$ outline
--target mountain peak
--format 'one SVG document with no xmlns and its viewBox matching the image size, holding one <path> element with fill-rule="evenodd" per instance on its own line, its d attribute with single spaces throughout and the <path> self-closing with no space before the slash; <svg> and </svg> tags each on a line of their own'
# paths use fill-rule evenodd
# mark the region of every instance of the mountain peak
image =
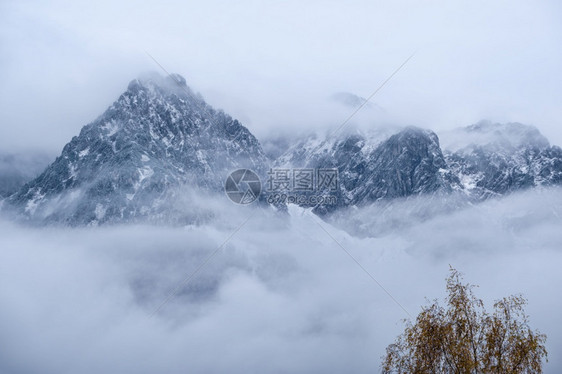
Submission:
<svg viewBox="0 0 562 374">
<path fill-rule="evenodd" d="M 562 179 L 562 150 L 557 147 L 551 147 L 547 139 L 533 126 L 516 123 L 494 123 L 490 121 L 481 121 L 475 124 L 441 134 L 441 138 L 449 168 L 458 177 L 465 192 L 477 199 L 483 199 L 504 194 L 513 191 L 540 185 L 558 184 Z"/>
<path fill-rule="evenodd" d="M 536 127 L 519 123 L 495 123 L 487 120 L 483 120 L 475 124 L 462 128 L 446 132 L 439 134 L 445 149 L 452 151 L 466 150 L 469 151 L 476 147 L 493 151 L 512 152 L 519 149 L 528 148 L 547 149 L 550 145 L 549 141 L 540 132 Z"/>
<path fill-rule="evenodd" d="M 162 217 L 166 211 L 166 219 L 184 219 L 183 212 L 174 212 L 174 201 L 179 197 L 177 190 L 181 188 L 219 192 L 229 171 L 240 168 L 248 168 L 263 173 L 267 161 L 260 144 L 250 132 L 236 120 L 209 105 L 199 96 L 194 95 L 180 75 L 162 76 L 158 74 L 147 74 L 130 82 L 127 90 L 96 120 L 82 128 L 81 132 L 65 146 L 60 156 L 40 175 L 9 198 L 9 203 L 29 219 L 47 222 L 65 222 L 71 224 L 96 224 L 106 222 L 121 222 Z"/>
<path fill-rule="evenodd" d="M 171 73 L 167 78 L 171 79 L 177 84 L 181 86 L 187 86 L 185 78 L 179 74 L 175 73 Z"/>
<path fill-rule="evenodd" d="M 26 219 L 47 223 L 62 222 L 75 225 L 152 220 L 167 222 L 192 222 L 198 220 L 197 213 L 178 208 L 186 190 L 201 190 L 207 193 L 222 193 L 225 179 L 235 169 L 248 168 L 265 177 L 269 165 L 260 143 L 245 127 L 222 111 L 214 109 L 199 95 L 194 93 L 181 75 L 149 73 L 132 80 L 125 92 L 98 118 L 86 126 L 64 148 L 60 156 L 40 175 L 3 201 Z M 562 184 L 562 148 L 550 146 L 547 140 L 536 128 L 518 123 L 503 124 L 482 121 L 438 136 L 432 131 L 415 127 L 380 126 L 362 131 L 352 126 L 328 136 L 307 136 L 277 158 L 274 166 L 285 169 L 337 170 L 337 185 L 334 189 L 302 192 L 311 196 L 317 193 L 335 198 L 335 203 L 315 208 L 316 213 L 330 213 L 341 207 L 354 206 L 422 194 L 442 195 L 457 191 L 472 199 L 479 200 L 532 186 Z"/>
<path fill-rule="evenodd" d="M 527 125 L 516 122 L 506 123 L 494 123 L 490 121 L 481 121 L 466 128 L 467 132 L 493 135 L 495 141 L 501 140 L 509 142 L 513 147 L 518 147 L 524 144 L 531 144 L 539 146 L 542 148 L 549 146 L 549 142 L 540 132 L 537 128 L 531 125 Z"/>
<path fill-rule="evenodd" d="M 150 72 L 140 75 L 138 78 L 131 81 L 128 86 L 128 92 L 136 92 L 146 90 L 155 93 L 157 92 L 161 94 L 174 94 L 180 97 L 188 97 L 200 100 L 202 100 L 201 94 L 195 94 L 187 84 L 185 79 L 182 75 L 174 73 L 166 76 L 163 76 L 156 72 Z"/>
</svg>

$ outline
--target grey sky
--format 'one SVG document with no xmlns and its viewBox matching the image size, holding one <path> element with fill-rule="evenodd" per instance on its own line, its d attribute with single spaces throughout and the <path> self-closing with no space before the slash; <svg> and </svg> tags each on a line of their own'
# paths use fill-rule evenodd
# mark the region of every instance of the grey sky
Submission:
<svg viewBox="0 0 562 374">
<path fill-rule="evenodd" d="M 377 1 L 269 1 L 142 2 L 125 1 L 117 3 L 103 0 L 98 2 L 30 1 L 3 1 L 0 5 L 0 150 L 39 148 L 57 153 L 87 123 L 93 120 L 124 91 L 128 82 L 144 71 L 159 69 L 143 51 L 148 51 L 170 71 L 184 75 L 192 88 L 202 93 L 209 102 L 238 118 L 261 139 L 271 133 L 339 125 L 346 115 L 327 99 L 335 92 L 347 91 L 366 97 L 415 50 L 419 51 L 408 64 L 373 100 L 385 110 L 385 118 L 372 117 L 373 126 L 382 121 L 423 126 L 436 130 L 467 125 L 484 118 L 502 122 L 517 121 L 535 125 L 555 144 L 562 144 L 562 79 L 561 74 L 562 6 L 555 2 L 503 1 L 492 2 L 414 1 L 381 2 Z"/>
</svg>

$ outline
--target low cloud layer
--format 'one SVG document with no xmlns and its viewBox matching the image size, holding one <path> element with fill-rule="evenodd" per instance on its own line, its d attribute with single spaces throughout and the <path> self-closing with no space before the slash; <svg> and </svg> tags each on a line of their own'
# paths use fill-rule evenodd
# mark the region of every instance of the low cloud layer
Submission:
<svg viewBox="0 0 562 374">
<path fill-rule="evenodd" d="M 401 320 L 408 317 L 401 306 L 414 317 L 426 300 L 444 297 L 444 281 L 450 264 L 465 273 L 467 281 L 480 285 L 476 293 L 488 303 L 512 293 L 523 293 L 528 299 L 532 326 L 549 335 L 547 347 L 551 355 L 545 371 L 552 374 L 562 370 L 562 362 L 556 354 L 562 349 L 562 329 L 557 317 L 562 304 L 556 290 L 562 286 L 561 216 L 562 193 L 560 189 L 530 191 L 459 210 L 430 212 L 423 220 L 408 221 L 392 231 L 362 230 L 363 239 L 353 235 L 353 227 L 334 222 L 332 226 L 301 209 L 291 207 L 286 217 L 232 205 L 212 224 L 179 228 L 132 226 L 83 229 L 23 228 L 4 221 L 0 224 L 0 347 L 0 371 L 4 373 L 41 373 L 268 372 L 377 372 L 384 349 L 403 328 Z M 162 306 L 168 295 L 250 216 L 249 220 L 199 273 Z M 400 307 L 347 256 L 324 229 L 352 254 L 400 303 Z M 355 213 L 360 217 L 377 216 L 376 206 Z M 395 207 L 409 218 L 412 205 L 404 203 Z M 368 225 L 377 225 L 376 220 L 361 219 Z"/>
</svg>

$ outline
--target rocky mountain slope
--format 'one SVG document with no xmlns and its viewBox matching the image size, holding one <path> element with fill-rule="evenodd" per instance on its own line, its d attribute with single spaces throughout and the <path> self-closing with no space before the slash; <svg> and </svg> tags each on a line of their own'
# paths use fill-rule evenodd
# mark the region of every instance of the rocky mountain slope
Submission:
<svg viewBox="0 0 562 374">
<path fill-rule="evenodd" d="M 271 165 L 257 139 L 236 120 L 209 105 L 189 88 L 182 76 L 174 75 L 164 78 L 158 75 L 151 75 L 131 82 L 125 92 L 99 118 L 87 125 L 64 148 L 60 156 L 41 174 L 3 201 L 3 207 L 30 221 L 79 225 L 125 222 L 191 222 L 199 220 L 202 213 L 191 207 L 185 191 L 199 191 L 224 194 L 224 184 L 229 172 L 246 167 L 262 177 L 265 192 L 269 169 L 329 169 L 338 171 L 336 188 L 298 192 L 302 196 L 329 195 L 337 198 L 330 203 L 316 207 L 316 213 L 329 213 L 344 208 L 403 199 L 421 195 L 442 200 L 453 194 L 473 202 L 531 187 L 562 184 L 562 149 L 551 145 L 534 127 L 517 124 L 498 124 L 483 122 L 437 136 L 434 132 L 413 127 L 380 129 L 368 132 L 350 131 L 324 137 L 317 135 L 303 138 L 278 157 Z M 317 204 L 305 202 L 298 204 L 312 206 Z"/>
<path fill-rule="evenodd" d="M 320 141 L 315 137 L 304 140 L 290 149 L 277 160 L 277 167 L 316 168 L 333 168 L 338 170 L 337 206 L 324 206 L 328 210 L 333 210 L 343 206 L 358 205 L 383 199 L 390 199 L 428 193 L 449 193 L 458 183 L 448 169 L 436 135 L 431 131 L 410 127 L 397 132 L 393 130 L 380 131 L 365 134 L 360 132 L 350 133 Z"/>
<path fill-rule="evenodd" d="M 223 112 L 214 109 L 188 87 L 184 79 L 177 74 L 163 79 L 158 74 L 131 81 L 126 91 L 97 119 L 83 128 L 64 148 L 60 156 L 39 176 L 7 199 L 6 203 L 28 219 L 51 222 L 60 222 L 74 225 L 132 221 L 146 219 L 155 220 L 183 219 L 174 206 L 179 187 L 186 185 L 206 191 L 222 191 L 224 180 L 230 171 L 244 167 L 264 173 L 266 168 L 266 158 L 257 139 L 240 123 Z"/>
<path fill-rule="evenodd" d="M 445 144 L 441 146 L 439 138 L 434 132 L 413 127 L 365 133 L 353 132 L 323 139 L 312 136 L 303 140 L 291 148 L 277 160 L 276 167 L 311 168 L 337 168 L 340 185 L 336 194 L 338 202 L 336 207 L 326 207 L 321 211 L 337 209 L 341 207 L 363 205 L 379 201 L 418 195 L 460 193 L 471 201 L 477 201 L 530 187 L 562 184 L 562 149 L 549 143 L 535 127 L 518 124 L 494 124 L 486 121 L 444 134 Z"/>
<path fill-rule="evenodd" d="M 485 120 L 474 125 L 447 133 L 442 135 L 444 152 L 449 169 L 460 180 L 463 190 L 472 197 L 479 200 L 495 196 L 500 196 L 510 192 L 536 186 L 558 185 L 562 183 L 562 148 L 555 146 L 550 146 L 549 142 L 536 128 L 517 123 L 503 124 L 495 124 Z"/>
<path fill-rule="evenodd" d="M 11 195 L 19 190 L 23 185 L 39 175 L 54 158 L 44 152 L 21 152 L 17 153 L 11 152 L 9 153 L 0 153 L 0 199 Z"/>
</svg>

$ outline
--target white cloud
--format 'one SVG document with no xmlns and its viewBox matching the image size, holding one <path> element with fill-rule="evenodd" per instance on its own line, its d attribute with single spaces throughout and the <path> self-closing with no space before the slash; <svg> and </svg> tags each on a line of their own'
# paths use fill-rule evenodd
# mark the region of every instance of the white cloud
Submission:
<svg viewBox="0 0 562 374">
<path fill-rule="evenodd" d="M 268 212 L 258 212 L 190 283 L 168 302 L 153 319 L 149 315 L 166 299 L 167 295 L 211 253 L 251 211 L 230 206 L 218 224 L 183 228 L 126 226 L 89 229 L 23 228 L 3 221 L 0 225 L 0 287 L 1 371 L 7 373 L 177 372 L 371 372 L 376 371 L 385 348 L 401 330 L 405 313 L 374 283 L 304 211 L 291 208 L 289 217 L 270 217 Z M 323 226 L 414 316 L 427 299 L 444 297 L 444 281 L 450 264 L 465 273 L 467 281 L 480 285 L 476 293 L 489 304 L 495 299 L 521 291 L 528 299 L 532 326 L 547 334 L 550 359 L 546 373 L 559 372 L 562 362 L 555 354 L 562 346 L 562 335 L 557 312 L 562 306 L 555 292 L 562 284 L 559 268 L 562 258 L 560 224 L 561 191 L 557 189 L 526 192 L 448 214 L 440 213 L 377 237 L 360 239 L 324 222 Z M 407 207 L 398 205 L 407 219 Z"/>
</svg>

